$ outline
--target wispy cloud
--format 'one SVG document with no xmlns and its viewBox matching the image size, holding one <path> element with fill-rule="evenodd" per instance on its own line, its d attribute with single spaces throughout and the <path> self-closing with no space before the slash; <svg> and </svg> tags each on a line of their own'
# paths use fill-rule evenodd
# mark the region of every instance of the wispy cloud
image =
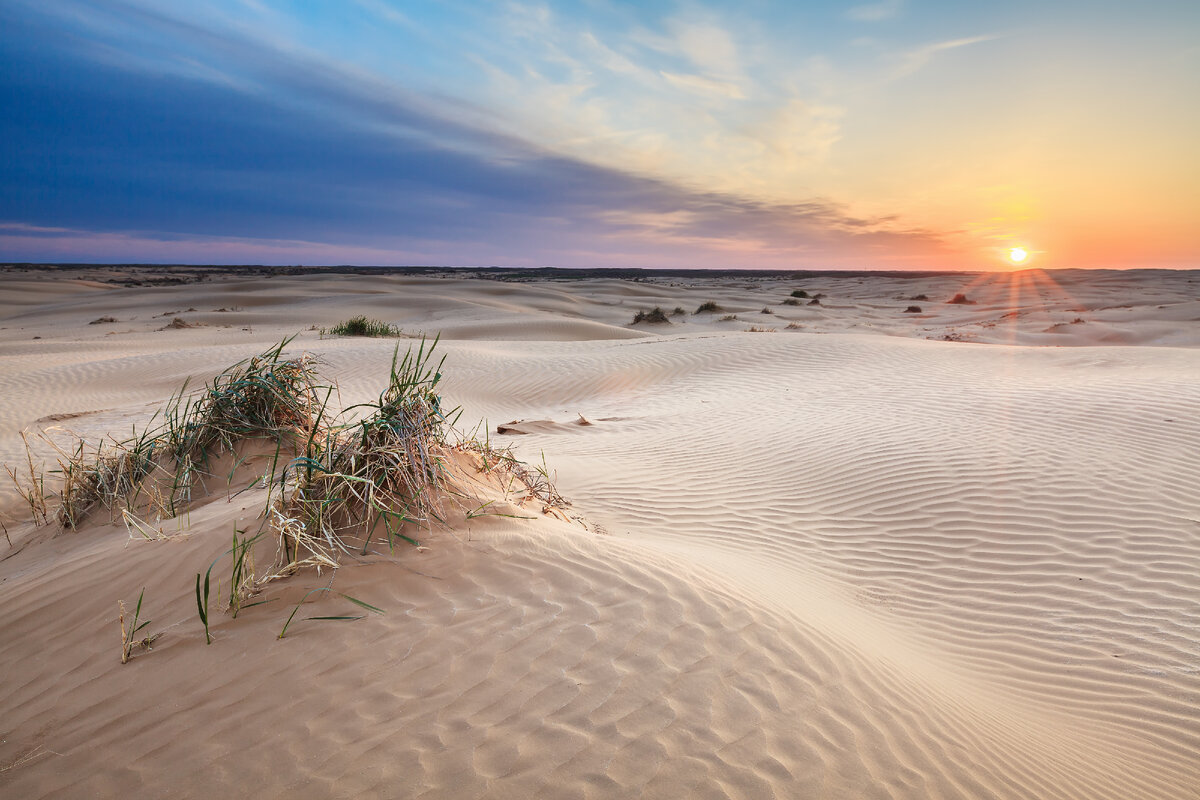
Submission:
<svg viewBox="0 0 1200 800">
<path fill-rule="evenodd" d="M 998 39 L 999 35 L 989 34 L 955 39 L 928 44 L 906 52 L 901 56 L 893 73 L 894 78 L 902 77 L 914 73 L 929 63 L 940 53 Z"/>
<path fill-rule="evenodd" d="M 882 0 L 880 2 L 865 4 L 853 7 L 846 12 L 846 16 L 853 20 L 867 22 L 878 22 L 894 18 L 903 10 L 904 0 Z"/>
<path fill-rule="evenodd" d="M 733 83 L 720 81 L 698 75 L 680 74 L 663 71 L 659 72 L 665 80 L 674 86 L 703 94 L 719 96 L 734 99 L 743 99 L 745 96 L 739 86 Z"/>
</svg>

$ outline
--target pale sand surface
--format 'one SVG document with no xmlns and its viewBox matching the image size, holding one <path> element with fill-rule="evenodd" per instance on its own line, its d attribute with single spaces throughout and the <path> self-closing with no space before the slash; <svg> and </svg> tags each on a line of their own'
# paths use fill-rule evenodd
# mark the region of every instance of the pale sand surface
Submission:
<svg viewBox="0 0 1200 800">
<path fill-rule="evenodd" d="M 136 541 L 104 515 L 78 533 L 31 527 L 4 488 L 12 548 L 0 540 L 0 795 L 7 797 L 533 797 L 1200 798 L 1200 272 L 1064 272 L 898 278 L 847 276 L 784 282 L 741 278 L 505 282 L 454 277 L 273 276 L 130 289 L 105 283 L 100 271 L 0 274 L 0 461 L 20 463 L 22 429 L 95 438 L 142 424 L 187 377 L 197 382 L 293 333 L 291 351 L 319 354 L 348 406 L 380 392 L 395 341 L 326 337 L 308 329 L 362 313 L 442 338 L 445 398 L 529 461 L 545 460 L 585 524 L 482 516 L 337 572 L 335 588 L 387 610 L 352 623 L 304 623 L 275 639 L 289 606 L 328 578 L 300 574 L 268 590 L 277 601 L 215 620 L 211 647 L 196 616 L 193 579 L 262 508 L 260 490 L 199 504 L 169 541 Z M 117 600 L 131 604 L 144 586 L 150 630 L 165 632 L 152 651 L 120 665 Z M 630 327 L 634 311 L 686 308 L 673 325 Z M 819 306 L 782 306 L 793 287 L 826 294 Z M 713 299 L 739 319 L 689 313 Z M 159 331 L 175 316 L 202 326 Z M 322 613 L 346 613 L 331 600 L 317 600 Z M 525 435 L 493 433 L 513 419 Z M 963 291 L 976 305 L 944 303 Z"/>
</svg>

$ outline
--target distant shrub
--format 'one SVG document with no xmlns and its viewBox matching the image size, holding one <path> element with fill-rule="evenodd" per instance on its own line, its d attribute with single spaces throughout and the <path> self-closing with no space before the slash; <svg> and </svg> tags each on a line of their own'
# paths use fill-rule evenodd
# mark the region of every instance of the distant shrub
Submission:
<svg viewBox="0 0 1200 800">
<path fill-rule="evenodd" d="M 807 305 L 812 306 L 820 306 L 822 305 L 819 298 L 813 297 Z"/>
<path fill-rule="evenodd" d="M 793 298 L 799 298 L 806 299 L 809 297 L 808 293 L 804 290 L 797 289 L 792 291 L 791 296 Z"/>
<path fill-rule="evenodd" d="M 763 307 L 760 313 L 767 315 L 770 315 L 774 313 L 769 307 Z"/>
<path fill-rule="evenodd" d="M 922 313 L 921 306 L 911 305 L 905 309 L 904 313 Z"/>
<path fill-rule="evenodd" d="M 800 306 L 800 301 L 792 297 L 788 297 L 782 301 L 782 304 L 788 306 Z"/>
<path fill-rule="evenodd" d="M 804 325 L 796 322 L 790 322 L 785 328 L 791 330 L 796 330 L 804 328 Z"/>
<path fill-rule="evenodd" d="M 728 314 L 720 318 L 720 321 L 734 321 L 738 319 L 736 314 Z"/>
<path fill-rule="evenodd" d="M 910 300 L 915 301 L 929 301 L 928 295 L 923 294 L 919 294 L 910 298 Z"/>
<path fill-rule="evenodd" d="M 362 315 L 360 315 L 339 323 L 329 329 L 321 328 L 320 335 L 376 337 L 400 337 L 405 335 L 399 327 L 374 319 L 369 319 Z"/>
<path fill-rule="evenodd" d="M 686 311 L 682 307 L 678 306 L 672 311 L 671 316 L 677 316 L 686 315 Z"/>
<path fill-rule="evenodd" d="M 976 304 L 976 301 L 971 300 L 966 297 L 965 294 L 959 293 L 947 302 L 950 304 L 970 305 Z"/>
<path fill-rule="evenodd" d="M 749 327 L 746 332 L 775 332 L 776 329 L 773 328 L 769 328 L 754 326 Z"/>
<path fill-rule="evenodd" d="M 699 306 L 694 313 L 696 314 L 705 313 L 717 313 L 723 311 L 724 309 L 716 303 L 712 301 L 706 301 Z"/>
<path fill-rule="evenodd" d="M 667 315 L 662 308 L 657 306 L 650 311 L 639 310 L 635 315 L 632 324 L 636 325 L 642 323 L 657 324 L 670 323 Z"/>
</svg>

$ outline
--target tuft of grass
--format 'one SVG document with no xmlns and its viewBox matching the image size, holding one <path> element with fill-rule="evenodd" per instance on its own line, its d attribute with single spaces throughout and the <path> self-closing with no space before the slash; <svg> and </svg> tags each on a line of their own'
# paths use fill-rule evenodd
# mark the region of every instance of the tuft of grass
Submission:
<svg viewBox="0 0 1200 800">
<path fill-rule="evenodd" d="M 665 311 L 660 307 L 655 307 L 649 312 L 642 310 L 637 311 L 633 319 L 632 324 L 636 325 L 641 323 L 658 324 L 669 323 L 669 319 Z"/>
<path fill-rule="evenodd" d="M 276 639 L 283 639 L 300 608 L 311 595 L 318 592 L 333 592 L 343 598 L 368 611 L 382 615 L 384 611 L 363 601 L 333 590 L 329 587 L 318 587 L 306 593 L 293 609 Z M 304 618 L 311 620 L 354 620 L 363 618 L 363 615 L 340 615 L 338 616 L 318 616 Z"/>
<path fill-rule="evenodd" d="M 804 290 L 797 289 L 792 291 L 790 297 L 794 298 L 805 299 L 809 297 L 808 293 Z"/>
<path fill-rule="evenodd" d="M 718 313 L 725 310 L 714 301 L 706 301 L 699 306 L 693 314 L 710 313 Z"/>
<path fill-rule="evenodd" d="M 230 547 L 194 578 L 195 601 L 207 644 L 212 644 L 213 597 L 226 597 L 219 582 L 214 592 L 213 571 L 226 555 L 231 556 L 227 609 L 235 618 L 239 611 L 265 601 L 246 602 L 269 582 L 305 569 L 337 569 L 344 554 L 367 553 L 374 542 L 417 544 L 417 532 L 445 522 L 450 499 L 483 515 L 487 504 L 470 495 L 470 485 L 453 480 L 448 464 L 465 452 L 481 456 L 488 472 L 507 480 L 507 492 L 522 491 L 528 500 L 541 500 L 544 514 L 569 505 L 556 491 L 543 455 L 541 466 L 528 466 L 506 451 L 457 433 L 458 408 L 446 409 L 438 392 L 445 358 L 435 358 L 436 339 L 393 353 L 387 384 L 376 401 L 352 407 L 331 418 L 327 403 L 336 386 L 319 384 L 313 359 L 283 357 L 287 339 L 263 353 L 232 366 L 197 393 L 187 394 L 187 383 L 168 402 L 156 426 L 128 439 L 103 442 L 91 452 L 82 441 L 72 449 L 60 449 L 63 483 L 55 518 L 65 527 L 77 527 L 97 503 L 119 511 L 132 537 L 161 540 L 167 536 L 132 513 L 144 505 L 175 517 L 199 478 L 218 471 L 209 463 L 215 455 L 232 454 L 229 482 L 248 456 L 235 448 L 248 440 L 274 442 L 275 454 L 261 480 L 266 489 L 263 527 L 253 536 L 235 527 Z M 257 574 L 253 547 L 265 536 L 275 537 L 276 555 L 271 568 Z M 47 517 L 45 487 L 29 456 L 31 505 Z M 140 604 L 128 629 L 122 612 L 123 649 L 140 627 Z"/>
<path fill-rule="evenodd" d="M 674 310 L 671 312 L 671 316 L 681 316 L 686 315 L 687 312 L 681 306 L 676 306 Z"/>
<path fill-rule="evenodd" d="M 821 306 L 820 298 L 816 297 L 812 297 L 814 298 L 810 299 L 807 305 L 810 306 Z"/>
<path fill-rule="evenodd" d="M 49 514 L 46 498 L 46 493 L 44 473 L 40 469 L 35 469 L 31 450 L 26 432 L 22 430 L 21 435 L 25 448 L 29 485 L 23 485 L 22 480 L 11 466 L 5 464 L 5 469 L 19 494 L 29 506 L 32 519 L 35 525 L 47 524 L 49 520 Z"/>
<path fill-rule="evenodd" d="M 909 305 L 903 313 L 922 313 L 922 307 L 914 305 Z"/>
<path fill-rule="evenodd" d="M 255 574 L 252 547 L 267 531 L 261 531 L 253 537 L 243 535 L 240 539 L 238 534 L 244 532 L 235 527 L 233 535 L 233 545 L 230 552 L 232 559 L 230 586 L 229 609 L 233 618 L 236 618 L 245 600 L 255 590 Z"/>
<path fill-rule="evenodd" d="M 760 313 L 766 315 L 770 315 L 774 313 L 769 307 L 764 306 L 761 311 Z"/>
<path fill-rule="evenodd" d="M 209 608 L 211 572 L 216 562 L 214 561 L 204 576 L 203 583 L 203 593 L 201 589 L 201 575 L 197 572 L 195 582 L 195 592 L 199 616 L 204 628 L 207 646 L 212 644 L 209 622 Z"/>
<path fill-rule="evenodd" d="M 754 332 L 758 333 L 769 332 L 776 332 L 776 329 L 756 326 L 752 326 L 746 330 L 749 332 Z"/>
<path fill-rule="evenodd" d="M 805 325 L 795 322 L 790 322 L 786 327 L 786 329 L 791 330 L 796 330 L 803 329 Z"/>
<path fill-rule="evenodd" d="M 951 299 L 946 302 L 949 304 L 968 305 L 972 305 L 976 304 L 976 301 L 968 299 L 966 295 L 961 293 L 958 293 Z"/>
<path fill-rule="evenodd" d="M 382 338 L 389 337 L 403 337 L 407 335 L 398 327 L 375 319 L 368 318 L 364 315 L 358 315 L 328 328 L 321 328 L 319 332 L 321 336 L 353 336 Z"/>
<path fill-rule="evenodd" d="M 728 314 L 721 317 L 719 321 L 734 321 L 738 319 L 737 314 Z"/>
<path fill-rule="evenodd" d="M 908 299 L 914 301 L 929 301 L 929 297 L 925 294 L 921 293 L 923 294 L 918 294 Z"/>
<path fill-rule="evenodd" d="M 792 306 L 799 306 L 800 302 L 796 298 L 788 297 L 783 300 L 782 303 L 783 305 Z"/>
<path fill-rule="evenodd" d="M 140 646 L 144 649 L 150 649 L 150 645 L 158 638 L 160 634 L 156 634 L 138 639 L 136 634 L 151 623 L 149 619 L 139 624 L 140 614 L 145 591 L 144 586 L 140 593 L 131 622 L 127 628 L 125 624 L 126 609 L 123 601 L 118 601 L 119 611 L 119 623 L 121 628 L 122 648 L 121 663 L 125 665 L 132 656 L 134 646 Z"/>
</svg>

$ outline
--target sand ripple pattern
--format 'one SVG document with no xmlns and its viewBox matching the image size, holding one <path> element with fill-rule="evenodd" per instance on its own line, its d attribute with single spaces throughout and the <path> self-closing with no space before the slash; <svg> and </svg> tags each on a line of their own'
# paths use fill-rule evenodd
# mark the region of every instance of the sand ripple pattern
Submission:
<svg viewBox="0 0 1200 800">
<path fill-rule="evenodd" d="M 1200 374 L 1195 351 L 1035 350 L 849 337 L 733 336 L 619 344 L 594 354 L 547 345 L 538 371 L 500 367 L 501 354 L 479 353 L 481 372 L 541 376 L 541 383 L 488 388 L 491 398 L 516 398 L 495 414 L 517 417 L 580 411 L 590 418 L 625 416 L 632 419 L 572 437 L 521 437 L 519 448 L 547 453 L 568 492 L 612 531 L 721 574 L 814 636 L 845 680 L 854 675 L 873 698 L 890 697 L 913 717 L 937 707 L 948 713 L 931 742 L 906 741 L 909 729 L 891 730 L 898 750 L 924 749 L 946 779 L 982 752 L 938 753 L 971 729 L 999 736 L 987 748 L 1015 788 L 1025 766 L 1030 783 L 1010 796 L 1053 796 L 1090 775 L 1107 774 L 1086 796 L 1193 796 L 1200 783 L 1200 483 L 1200 386 L 1179 376 Z M 1051 779 L 1032 765 L 1059 757 L 1064 775 Z M 858 719 L 855 724 L 890 729 L 887 719 Z M 1070 746 L 1043 737 L 1057 726 Z M 1019 745 L 1042 739 L 1036 757 Z M 1120 764 L 1121 782 L 1104 765 Z M 998 783 L 985 793 L 1010 794 Z"/>
</svg>

